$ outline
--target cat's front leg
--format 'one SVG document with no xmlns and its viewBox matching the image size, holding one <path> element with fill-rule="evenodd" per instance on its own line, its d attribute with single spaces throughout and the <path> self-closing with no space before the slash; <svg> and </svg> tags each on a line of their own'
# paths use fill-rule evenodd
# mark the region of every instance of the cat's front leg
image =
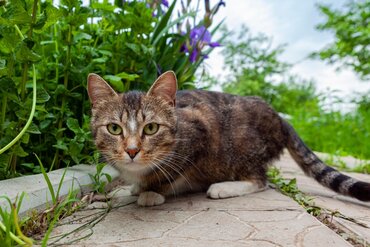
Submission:
<svg viewBox="0 0 370 247">
<path fill-rule="evenodd" d="M 151 191 L 144 191 L 146 192 L 141 192 L 137 201 L 138 205 L 147 207 L 152 206 L 160 205 L 164 203 L 165 201 L 165 197 L 162 195 L 158 193 Z"/>
<path fill-rule="evenodd" d="M 139 195 L 141 191 L 141 187 L 137 184 L 132 184 L 130 188 L 130 192 L 132 196 L 137 196 Z"/>
</svg>

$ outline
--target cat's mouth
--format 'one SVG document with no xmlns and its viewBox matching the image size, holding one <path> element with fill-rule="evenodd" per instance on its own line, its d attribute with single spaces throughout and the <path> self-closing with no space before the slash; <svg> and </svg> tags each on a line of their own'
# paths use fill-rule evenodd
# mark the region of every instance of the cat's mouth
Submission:
<svg viewBox="0 0 370 247">
<path fill-rule="evenodd" d="M 151 170 L 152 169 L 150 164 L 143 163 L 142 161 L 134 159 L 135 160 L 132 159 L 128 160 L 124 160 L 121 164 L 122 168 L 125 170 L 132 172 L 142 173 L 146 173 L 146 172 Z"/>
</svg>

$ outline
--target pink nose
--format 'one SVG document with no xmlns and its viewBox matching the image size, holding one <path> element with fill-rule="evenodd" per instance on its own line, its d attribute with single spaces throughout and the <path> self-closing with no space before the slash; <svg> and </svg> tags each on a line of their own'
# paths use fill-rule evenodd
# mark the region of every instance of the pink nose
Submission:
<svg viewBox="0 0 370 247">
<path fill-rule="evenodd" d="M 132 160 L 133 159 L 134 159 L 137 154 L 139 153 L 140 149 L 138 148 L 128 148 L 125 150 Z"/>
</svg>

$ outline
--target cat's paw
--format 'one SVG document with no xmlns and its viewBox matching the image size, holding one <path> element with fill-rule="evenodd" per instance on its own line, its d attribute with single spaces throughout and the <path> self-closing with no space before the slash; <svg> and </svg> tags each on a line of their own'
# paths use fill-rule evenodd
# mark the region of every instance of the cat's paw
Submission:
<svg viewBox="0 0 370 247">
<path fill-rule="evenodd" d="M 207 192 L 207 196 L 213 199 L 218 199 L 234 197 L 240 196 L 252 193 L 259 191 L 264 190 L 264 187 L 260 186 L 259 184 L 247 181 L 230 181 L 228 182 L 223 182 L 212 184 L 209 188 Z"/>
<path fill-rule="evenodd" d="M 219 183 L 215 183 L 210 186 L 207 192 L 207 196 L 213 199 L 218 199 L 234 197 L 238 196 L 239 195 L 234 192 L 232 187 L 227 185 L 229 184 Z"/>
<path fill-rule="evenodd" d="M 152 206 L 160 205 L 164 203 L 165 201 L 165 197 L 162 195 L 155 192 L 149 191 L 145 192 L 141 192 L 137 201 L 138 205 L 147 207 Z"/>
</svg>

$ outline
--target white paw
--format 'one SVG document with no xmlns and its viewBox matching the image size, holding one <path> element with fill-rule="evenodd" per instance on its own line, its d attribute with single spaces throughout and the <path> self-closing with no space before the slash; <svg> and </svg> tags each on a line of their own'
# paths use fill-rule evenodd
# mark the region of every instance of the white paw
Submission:
<svg viewBox="0 0 370 247">
<path fill-rule="evenodd" d="M 147 207 L 150 206 L 154 206 L 163 204 L 165 201 L 165 197 L 162 195 L 155 192 L 149 191 L 145 192 L 141 192 L 137 201 L 138 205 Z"/>
<path fill-rule="evenodd" d="M 263 190 L 258 184 L 247 181 L 232 181 L 228 182 L 224 182 L 212 184 L 209 188 L 207 192 L 207 196 L 213 199 L 218 199 L 234 197 L 240 196 L 252 193 Z"/>
</svg>

